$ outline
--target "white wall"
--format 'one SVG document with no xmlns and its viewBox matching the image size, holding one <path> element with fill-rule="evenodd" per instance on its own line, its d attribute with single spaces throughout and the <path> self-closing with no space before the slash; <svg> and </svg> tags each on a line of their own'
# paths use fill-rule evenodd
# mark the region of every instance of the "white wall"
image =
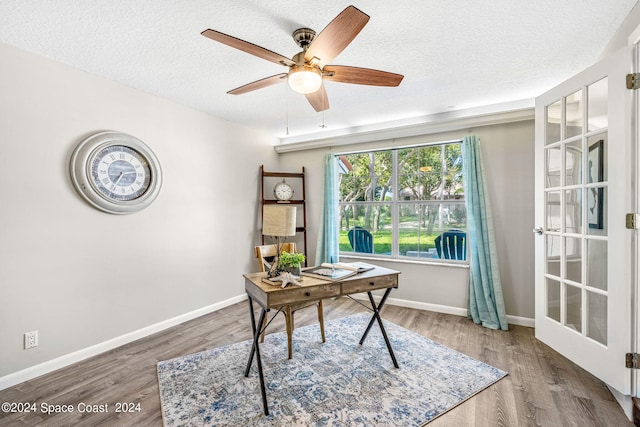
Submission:
<svg viewBox="0 0 640 427">
<path fill-rule="evenodd" d="M 298 170 L 303 165 L 307 170 L 307 191 L 309 195 L 309 256 L 312 261 L 315 257 L 315 245 L 320 217 L 320 197 L 323 186 L 323 156 L 330 151 L 338 153 L 373 148 L 400 146 L 424 142 L 447 141 L 464 137 L 469 132 L 480 137 L 495 221 L 497 249 L 507 315 L 530 319 L 534 319 L 534 242 L 532 230 L 534 226 L 534 124 L 532 120 L 513 123 L 485 126 L 464 131 L 435 134 L 423 136 L 338 147 L 334 149 L 315 149 L 281 154 L 281 167 L 286 170 Z M 450 312 L 459 312 L 467 309 L 469 270 L 464 268 L 401 262 L 380 262 L 376 263 L 401 271 L 399 288 L 391 294 L 392 298 L 431 305 L 457 309 Z"/>
<path fill-rule="evenodd" d="M 243 272 L 253 269 L 252 248 L 258 241 L 257 223 L 260 164 L 277 170 L 278 158 L 273 149 L 274 140 L 269 135 L 236 125 L 55 62 L 0 44 L 0 307 L 0 377 L 152 325 L 244 294 Z M 122 216 L 103 213 L 89 206 L 74 190 L 68 174 L 70 154 L 84 137 L 101 130 L 115 130 L 129 133 L 146 142 L 157 153 L 165 179 L 160 193 L 153 205 L 136 214 Z M 39 347 L 23 351 L 23 332 L 39 330 Z"/>
</svg>

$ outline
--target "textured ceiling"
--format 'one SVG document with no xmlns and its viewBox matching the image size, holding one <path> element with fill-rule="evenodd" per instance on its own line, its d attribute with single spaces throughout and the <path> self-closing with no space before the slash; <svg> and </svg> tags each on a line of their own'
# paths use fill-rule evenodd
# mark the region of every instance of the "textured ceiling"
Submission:
<svg viewBox="0 0 640 427">
<path fill-rule="evenodd" d="M 455 110 L 533 98 L 595 62 L 637 0 L 495 0 L 488 2 L 469 0 L 376 0 L 364 1 L 208 0 L 1 0 L 0 5 L 0 41 L 234 122 L 266 129 L 275 136 L 298 135 L 369 125 L 374 122 L 399 120 Z M 296 28 L 309 27 L 319 32 L 350 3 L 372 17 L 357 38 L 331 63 L 367 67 L 406 75 L 398 88 L 373 87 L 325 82 L 331 108 L 323 113 L 315 112 L 305 98 L 281 84 L 238 96 L 225 94 L 228 90 L 287 69 L 200 36 L 200 32 L 210 27 L 289 57 L 300 51 L 290 35 Z"/>
</svg>

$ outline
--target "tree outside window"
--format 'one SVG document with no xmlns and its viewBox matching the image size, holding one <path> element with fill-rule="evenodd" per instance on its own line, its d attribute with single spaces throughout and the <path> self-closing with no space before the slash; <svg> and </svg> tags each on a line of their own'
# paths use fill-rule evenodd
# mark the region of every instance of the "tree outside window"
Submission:
<svg viewBox="0 0 640 427">
<path fill-rule="evenodd" d="M 437 258 L 434 240 L 444 231 L 451 229 L 466 230 L 466 213 L 462 175 L 461 142 L 453 142 L 341 155 L 337 156 L 341 170 L 339 182 L 339 237 L 340 251 L 344 253 L 360 252 L 397 258 Z M 356 246 L 354 236 L 365 236 L 370 233 L 372 242 L 370 246 Z M 351 230 L 352 239 L 348 238 Z"/>
</svg>

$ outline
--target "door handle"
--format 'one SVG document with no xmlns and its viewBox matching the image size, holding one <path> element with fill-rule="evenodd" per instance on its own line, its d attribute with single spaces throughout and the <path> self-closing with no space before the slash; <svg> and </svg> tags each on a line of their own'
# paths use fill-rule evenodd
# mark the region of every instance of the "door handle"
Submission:
<svg viewBox="0 0 640 427">
<path fill-rule="evenodd" d="M 533 231 L 535 234 L 542 235 L 544 233 L 544 229 L 541 227 L 537 227 L 533 229 Z"/>
</svg>

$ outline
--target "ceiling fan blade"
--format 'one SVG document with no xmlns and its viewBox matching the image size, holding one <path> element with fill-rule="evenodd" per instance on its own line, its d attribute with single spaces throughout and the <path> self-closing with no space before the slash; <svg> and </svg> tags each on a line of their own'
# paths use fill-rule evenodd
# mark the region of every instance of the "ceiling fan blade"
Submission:
<svg viewBox="0 0 640 427">
<path fill-rule="evenodd" d="M 200 33 L 204 36 L 213 40 L 245 52 L 274 63 L 287 66 L 296 65 L 291 59 L 269 50 L 254 44 L 223 33 L 210 29 L 208 29 Z"/>
<path fill-rule="evenodd" d="M 398 86 L 403 79 L 403 75 L 373 69 L 347 66 L 332 65 L 328 65 L 323 68 L 323 80 L 332 81 L 345 83 L 367 85 L 378 86 Z"/>
<path fill-rule="evenodd" d="M 305 96 L 313 108 L 318 112 L 323 111 L 329 109 L 329 103 L 327 94 L 323 84 L 317 91 L 309 94 L 305 94 Z"/>
<path fill-rule="evenodd" d="M 351 5 L 345 9 L 324 28 L 313 41 L 306 52 L 304 57 L 305 61 L 310 62 L 314 57 L 319 59 L 318 67 L 322 68 L 326 64 L 330 62 L 345 49 L 364 27 L 367 23 L 370 17 L 355 7 Z"/>
<path fill-rule="evenodd" d="M 281 73 L 252 82 L 227 92 L 228 94 L 239 95 L 266 87 L 286 81 L 287 73 Z"/>
</svg>

